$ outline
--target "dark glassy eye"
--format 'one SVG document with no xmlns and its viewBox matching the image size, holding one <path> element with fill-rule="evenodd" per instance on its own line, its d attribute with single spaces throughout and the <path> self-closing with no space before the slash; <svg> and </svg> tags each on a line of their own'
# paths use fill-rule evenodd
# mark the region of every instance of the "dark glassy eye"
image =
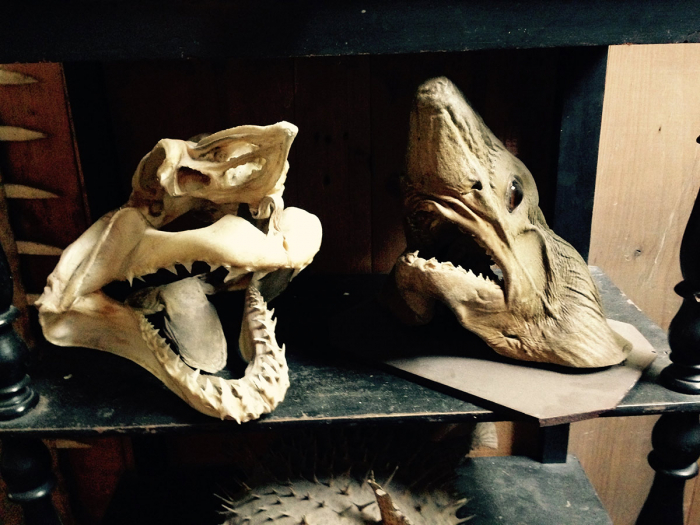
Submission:
<svg viewBox="0 0 700 525">
<path fill-rule="evenodd" d="M 513 179 L 509 184 L 508 188 L 506 192 L 506 205 L 509 212 L 513 212 L 519 205 L 522 201 L 523 197 L 523 192 L 522 188 L 520 184 L 517 180 Z"/>
</svg>

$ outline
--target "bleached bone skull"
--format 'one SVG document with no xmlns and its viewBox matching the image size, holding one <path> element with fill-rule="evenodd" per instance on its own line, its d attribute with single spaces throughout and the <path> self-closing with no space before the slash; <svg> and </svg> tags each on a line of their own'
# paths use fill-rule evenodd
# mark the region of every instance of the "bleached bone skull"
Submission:
<svg viewBox="0 0 700 525">
<path fill-rule="evenodd" d="M 406 322 L 423 325 L 432 319 L 436 300 L 442 302 L 453 311 L 461 325 L 480 336 L 495 351 L 507 357 L 578 367 L 602 367 L 622 362 L 632 346 L 608 327 L 598 293 L 587 266 L 575 249 L 549 229 L 539 208 L 537 190 L 533 177 L 520 160 L 510 154 L 467 103 L 457 88 L 445 77 L 425 82 L 418 90 L 411 113 L 406 176 L 403 183 L 408 249 L 396 263 L 386 296 L 395 313 Z"/>
<path fill-rule="evenodd" d="M 148 370 L 190 405 L 204 414 L 245 422 L 273 410 L 283 399 L 290 382 L 283 348 L 278 347 L 274 332 L 275 322 L 266 304 L 286 287 L 289 281 L 312 261 L 321 244 L 321 225 L 316 217 L 298 208 L 284 208 L 282 196 L 288 166 L 287 155 L 298 128 L 283 121 L 267 127 L 243 126 L 222 131 L 196 142 L 164 139 L 140 162 L 132 180 L 133 191 L 126 205 L 104 216 L 64 251 L 38 302 L 39 317 L 46 339 L 57 345 L 96 348 L 128 358 Z M 249 363 L 242 379 L 226 379 L 217 374 L 226 365 L 228 346 L 221 323 L 241 322 L 238 350 Z M 220 319 L 207 297 L 211 294 L 245 289 L 243 320 Z M 162 284 L 131 289 L 121 301 L 105 293 L 115 281 L 151 280 L 155 274 Z M 182 229 L 189 219 L 205 224 L 193 229 Z"/>
</svg>

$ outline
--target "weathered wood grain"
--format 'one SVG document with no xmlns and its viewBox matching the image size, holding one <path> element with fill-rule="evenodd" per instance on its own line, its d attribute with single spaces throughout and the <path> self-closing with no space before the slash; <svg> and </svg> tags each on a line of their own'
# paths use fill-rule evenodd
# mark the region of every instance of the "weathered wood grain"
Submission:
<svg viewBox="0 0 700 525">
<path fill-rule="evenodd" d="M 672 288 L 681 278 L 678 257 L 681 239 L 700 181 L 700 147 L 696 142 L 700 128 L 700 44 L 665 46 L 633 46 L 611 47 L 609 55 L 591 240 L 590 263 L 601 267 L 644 313 L 663 327 L 667 327 L 681 302 L 674 293 Z M 621 421 L 597 420 L 573 425 L 571 443 L 616 524 L 633 523 L 644 502 L 654 474 L 646 462 L 646 454 L 650 449 L 650 432 L 655 418 L 636 418 Z M 689 504 L 690 513 L 697 520 L 699 504 L 696 496 Z M 689 482 L 688 494 L 692 496 L 692 486 Z"/>
<path fill-rule="evenodd" d="M 679 261 L 680 241 L 694 200 L 700 186 L 700 147 L 696 141 L 700 132 L 700 44 L 666 46 L 613 47 L 610 51 L 593 221 L 590 263 L 601 267 L 622 290 L 652 319 L 666 328 L 680 305 L 680 299 L 671 290 L 681 279 Z"/>
<path fill-rule="evenodd" d="M 571 424 L 570 451 L 578 457 L 613 521 L 617 525 L 633 525 L 651 487 L 654 472 L 648 464 L 646 458 L 651 449 L 651 430 L 659 416 L 631 417 L 595 419 Z"/>
</svg>

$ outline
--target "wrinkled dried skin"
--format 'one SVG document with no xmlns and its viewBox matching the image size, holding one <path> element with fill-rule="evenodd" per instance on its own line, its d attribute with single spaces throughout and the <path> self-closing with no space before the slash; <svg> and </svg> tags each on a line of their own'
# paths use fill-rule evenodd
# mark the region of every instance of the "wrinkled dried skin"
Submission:
<svg viewBox="0 0 700 525">
<path fill-rule="evenodd" d="M 427 81 L 418 90 L 411 113 L 407 173 L 403 183 L 408 249 L 398 260 L 392 273 L 394 288 L 386 294 L 395 313 L 407 323 L 422 324 L 431 321 L 436 300 L 445 303 L 465 328 L 477 334 L 498 353 L 512 358 L 578 367 L 600 367 L 621 363 L 631 349 L 631 345 L 610 329 L 605 318 L 598 293 L 587 266 L 575 249 L 549 229 L 538 206 L 538 196 L 535 182 L 527 168 L 503 146 L 466 102 L 454 85 L 444 77 Z"/>
<path fill-rule="evenodd" d="M 283 399 L 289 384 L 284 348 L 275 342 L 275 324 L 266 302 L 281 292 L 292 278 L 312 261 L 321 244 L 321 225 L 316 217 L 298 208 L 285 208 L 281 197 L 288 168 L 287 156 L 297 128 L 285 122 L 266 127 L 246 126 L 225 130 L 195 142 L 164 139 L 141 161 L 132 181 L 133 190 L 127 205 L 102 217 L 64 252 L 39 301 L 39 317 L 46 339 L 57 345 L 95 348 L 128 358 L 158 377 L 167 387 L 201 413 L 243 422 L 271 412 Z M 212 375 L 225 367 L 229 348 L 221 324 L 241 323 L 240 352 L 250 362 L 242 379 L 225 379 Z M 165 268 L 177 275 L 176 264 L 189 274 L 183 279 L 135 290 L 122 302 L 105 293 L 104 287 L 114 282 L 146 278 Z M 233 290 L 246 290 L 243 319 L 220 319 L 207 296 Z M 191 211 L 204 226 L 167 232 L 161 228 Z M 194 265 L 208 264 L 208 271 L 190 276 Z M 248 205 L 252 220 L 237 215 L 240 206 Z M 161 332 L 154 325 L 151 316 L 163 316 Z"/>
</svg>

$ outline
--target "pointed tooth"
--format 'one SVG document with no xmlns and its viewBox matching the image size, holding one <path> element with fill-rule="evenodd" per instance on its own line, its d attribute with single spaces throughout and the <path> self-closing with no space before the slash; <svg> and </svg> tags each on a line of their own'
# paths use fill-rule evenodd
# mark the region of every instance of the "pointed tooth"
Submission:
<svg viewBox="0 0 700 525">
<path fill-rule="evenodd" d="M 213 406 L 216 407 L 220 404 L 220 396 L 217 395 L 218 393 L 217 389 L 214 386 L 208 377 L 205 382 L 205 385 L 203 393 L 204 398 Z"/>
<path fill-rule="evenodd" d="M 138 275 L 136 276 L 135 277 L 135 278 L 144 283 L 146 282 L 144 278 L 143 277 L 143 276 Z"/>
<path fill-rule="evenodd" d="M 240 401 L 232 393 L 231 385 L 222 378 L 218 378 L 221 395 L 222 416 L 225 417 L 227 416 L 235 420 L 240 423 Z"/>
<path fill-rule="evenodd" d="M 199 394 L 201 390 L 198 383 L 198 379 L 201 371 L 197 369 L 192 372 L 185 375 L 184 381 L 186 386 L 190 393 Z"/>
<path fill-rule="evenodd" d="M 247 271 L 247 270 L 242 268 L 234 267 L 227 267 L 228 269 L 228 273 L 226 277 L 224 278 L 224 282 L 227 282 L 240 276 L 248 272 Z"/>
<path fill-rule="evenodd" d="M 192 272 L 192 268 L 193 262 L 191 261 L 187 262 L 184 262 L 180 263 L 187 271 L 187 272 L 191 274 Z"/>
<path fill-rule="evenodd" d="M 133 286 L 133 283 L 134 275 L 130 273 L 126 275 L 126 279 L 129 283 L 130 286 Z"/>
<path fill-rule="evenodd" d="M 165 268 L 165 269 L 170 272 L 177 276 L 177 271 L 174 265 L 170 266 Z"/>
</svg>

